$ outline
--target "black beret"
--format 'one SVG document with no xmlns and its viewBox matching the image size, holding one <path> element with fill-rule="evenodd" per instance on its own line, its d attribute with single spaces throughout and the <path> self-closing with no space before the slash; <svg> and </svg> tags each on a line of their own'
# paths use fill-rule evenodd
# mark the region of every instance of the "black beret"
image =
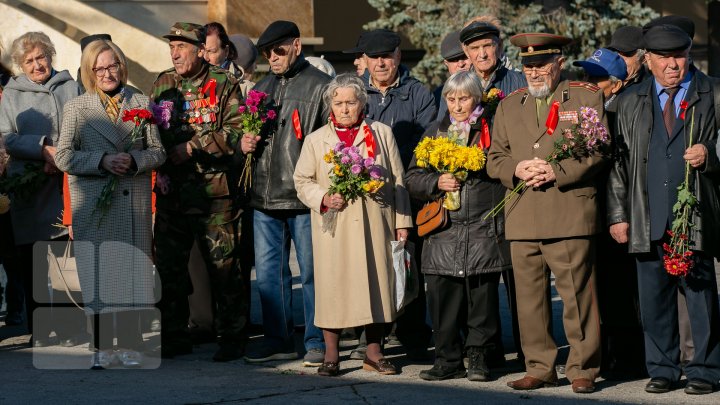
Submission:
<svg viewBox="0 0 720 405">
<path fill-rule="evenodd" d="M 362 35 L 359 40 L 357 48 L 359 52 L 361 52 L 369 56 L 374 56 L 386 54 L 394 52 L 396 48 L 400 45 L 401 39 L 397 33 L 386 29 L 376 29 Z"/>
<path fill-rule="evenodd" d="M 669 15 L 657 18 L 651 21 L 643 26 L 643 32 L 645 32 L 651 28 L 656 26 L 663 25 L 672 25 L 677 27 L 683 30 L 691 39 L 694 38 L 695 30 L 695 25 L 693 21 L 689 18 L 684 16 L 674 15 Z"/>
<path fill-rule="evenodd" d="M 462 58 L 460 57 L 467 58 L 462 48 L 460 40 L 460 31 L 455 31 L 446 35 L 442 42 L 440 47 L 441 55 L 445 60 L 452 60 Z"/>
<path fill-rule="evenodd" d="M 651 52 L 656 53 L 661 53 L 685 50 L 691 46 L 692 41 L 685 31 L 674 25 L 665 24 L 652 27 L 644 33 L 644 40 L 646 49 Z"/>
<path fill-rule="evenodd" d="M 495 26 L 489 23 L 480 21 L 476 21 L 468 25 L 461 30 L 460 35 L 460 40 L 463 44 L 467 44 L 469 41 L 480 38 L 487 35 L 493 35 L 499 38 L 500 33 L 499 29 Z"/>
<path fill-rule="evenodd" d="M 611 43 L 605 48 L 618 52 L 627 53 L 631 53 L 644 48 L 643 37 L 643 31 L 640 27 L 634 26 L 624 26 L 617 29 L 612 35 Z"/>
<path fill-rule="evenodd" d="M 290 38 L 294 39 L 300 37 L 299 29 L 295 23 L 289 21 L 279 20 L 270 24 L 260 36 L 257 42 L 257 48 L 261 50 Z"/>
<path fill-rule="evenodd" d="M 92 34 L 94 35 L 89 35 L 82 38 L 81 38 L 80 42 L 81 52 L 84 51 L 85 47 L 91 43 L 97 40 L 101 40 L 112 41 L 111 36 L 108 34 Z"/>
</svg>

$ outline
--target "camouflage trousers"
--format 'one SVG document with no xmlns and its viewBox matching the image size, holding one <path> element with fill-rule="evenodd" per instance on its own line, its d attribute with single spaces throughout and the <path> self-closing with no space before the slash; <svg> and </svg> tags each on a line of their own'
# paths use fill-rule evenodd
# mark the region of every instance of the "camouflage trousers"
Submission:
<svg viewBox="0 0 720 405">
<path fill-rule="evenodd" d="M 208 215 L 196 215 L 158 209 L 156 215 L 154 232 L 156 269 L 160 278 L 162 296 L 158 305 L 162 316 L 161 341 L 170 345 L 188 345 L 190 341 L 187 325 L 189 317 L 188 295 L 193 291 L 188 268 L 188 264 L 192 247 L 196 240 L 210 277 L 212 294 L 215 306 L 215 328 L 221 343 L 242 343 L 246 340 L 247 308 L 249 299 L 240 270 L 237 264 L 238 242 L 240 233 L 238 216 L 235 212 L 216 213 Z"/>
</svg>

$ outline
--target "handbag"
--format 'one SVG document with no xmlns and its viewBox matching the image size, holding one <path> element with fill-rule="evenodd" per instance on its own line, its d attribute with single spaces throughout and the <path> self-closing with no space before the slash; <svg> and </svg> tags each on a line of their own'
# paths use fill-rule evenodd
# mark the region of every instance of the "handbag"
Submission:
<svg viewBox="0 0 720 405">
<path fill-rule="evenodd" d="M 416 222 L 418 229 L 418 235 L 422 237 L 434 231 L 442 229 L 448 223 L 448 214 L 442 202 L 443 200 L 442 198 L 429 202 L 424 205 L 422 209 L 420 209 L 417 215 Z"/>
<path fill-rule="evenodd" d="M 408 241 L 391 241 L 391 248 L 393 260 L 393 264 L 395 287 L 395 303 L 398 313 L 411 302 L 418 297 L 419 291 L 419 277 L 416 263 L 414 257 L 415 248 L 413 243 Z"/>
<path fill-rule="evenodd" d="M 72 296 L 72 292 L 81 292 L 81 290 L 77 268 L 76 259 L 70 255 L 71 247 L 71 243 L 68 241 L 63 255 L 59 258 L 54 254 L 50 245 L 48 245 L 48 250 L 47 257 L 49 269 L 49 275 L 51 282 L 52 290 L 64 291 L 68 297 L 75 305 L 79 307 L 79 305 Z"/>
</svg>

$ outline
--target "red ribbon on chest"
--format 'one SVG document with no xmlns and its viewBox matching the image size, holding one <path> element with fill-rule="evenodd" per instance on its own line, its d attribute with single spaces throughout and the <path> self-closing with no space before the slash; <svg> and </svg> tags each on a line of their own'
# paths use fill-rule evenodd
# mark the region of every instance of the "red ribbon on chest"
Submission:
<svg viewBox="0 0 720 405">
<path fill-rule="evenodd" d="M 363 127 L 364 133 L 364 139 L 366 147 L 368 153 L 368 157 L 375 158 L 375 142 L 374 137 L 370 128 L 367 124 Z"/>
<path fill-rule="evenodd" d="M 479 140 L 478 145 L 481 149 L 489 148 L 491 140 L 490 135 L 490 131 L 489 126 L 485 118 L 481 118 L 481 135 Z"/>
<path fill-rule="evenodd" d="M 216 79 L 210 79 L 201 89 L 202 94 L 207 94 L 209 90 L 209 107 L 213 107 L 217 104 L 216 91 L 217 84 Z"/>
<path fill-rule="evenodd" d="M 551 106 L 546 121 L 545 125 L 547 130 L 548 135 L 552 135 L 557 127 L 559 119 L 559 105 L 560 105 L 559 101 L 554 101 Z"/>
<path fill-rule="evenodd" d="M 293 113 L 292 114 L 292 121 L 293 127 L 295 134 L 297 140 L 302 140 L 303 137 L 302 130 L 299 113 L 298 109 L 294 109 Z"/>
</svg>

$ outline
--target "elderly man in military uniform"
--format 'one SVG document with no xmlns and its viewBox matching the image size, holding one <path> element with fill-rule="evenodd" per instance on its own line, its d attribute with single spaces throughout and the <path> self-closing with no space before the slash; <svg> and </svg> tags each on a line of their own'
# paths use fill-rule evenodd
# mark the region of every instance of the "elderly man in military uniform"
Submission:
<svg viewBox="0 0 720 405">
<path fill-rule="evenodd" d="M 720 257 L 720 197 L 717 186 L 720 163 L 716 151 L 718 121 L 716 100 L 720 86 L 693 66 L 690 57 L 691 39 L 686 31 L 675 25 L 654 24 L 643 34 L 647 52 L 646 60 L 652 77 L 624 94 L 618 102 L 616 143 L 620 156 L 611 173 L 608 188 L 608 220 L 612 237 L 619 243 L 627 243 L 629 252 L 634 255 L 637 263 L 640 305 L 645 341 L 646 366 L 650 379 L 645 388 L 649 393 L 664 393 L 670 391 L 684 373 L 689 381 L 684 389 L 687 394 L 710 394 L 716 388 L 720 377 L 720 323 L 717 286 L 713 258 Z M 689 219 L 693 225 L 688 234 L 691 266 L 687 275 L 671 275 L 664 260 L 664 245 L 671 242 L 669 232 L 675 219 L 674 206 L 680 198 L 678 188 L 687 179 L 697 203 L 691 211 Z M 678 311 L 678 294 L 684 290 L 695 354 L 683 368 L 680 362 Z"/>
<path fill-rule="evenodd" d="M 216 362 L 238 359 L 244 353 L 246 317 L 244 308 L 247 304 L 241 276 L 235 261 L 238 235 L 238 171 L 233 159 L 241 132 L 238 110 L 242 84 L 226 71 L 208 64 L 203 59 L 205 35 L 202 25 L 180 22 L 173 25 L 167 35 L 173 67 L 161 73 L 153 85 L 151 97 L 156 104 L 171 103 L 172 115 L 167 129 L 160 125 L 161 140 L 168 153 L 168 161 L 158 170 L 155 190 L 157 197 L 155 230 L 156 264 L 162 286 L 162 296 L 159 305 L 162 314 L 161 345 L 162 356 L 168 358 L 192 352 L 192 346 L 187 327 L 189 313 L 187 295 L 193 291 L 187 268 L 192 246 L 196 240 L 211 278 L 211 286 L 216 304 L 215 326 L 220 347 L 213 358 Z"/>
<path fill-rule="evenodd" d="M 551 154 L 556 137 L 578 122 L 580 107 L 594 108 L 605 123 L 602 93 L 598 87 L 588 83 L 561 80 L 561 71 L 565 63 L 561 47 L 573 41 L 566 37 L 541 32 L 515 35 L 510 41 L 521 49 L 523 69 L 528 85 L 505 98 L 499 106 L 494 120 L 493 139 L 488 156 L 487 174 L 498 179 L 510 190 L 521 181 L 526 182 L 526 188 L 520 195 L 512 198 L 505 208 L 506 236 L 511 242 L 511 252 L 518 299 L 518 314 L 522 346 L 525 356 L 526 374 L 524 378 L 507 383 L 512 389 L 525 390 L 557 385 L 557 376 L 554 367 L 558 349 L 551 334 L 552 328 L 551 302 L 547 293 L 550 284 L 549 270 L 555 275 L 555 286 L 564 304 L 563 321 L 570 348 L 566 366 L 566 374 L 575 393 L 592 393 L 600 362 L 600 341 L 598 308 L 595 299 L 595 235 L 600 229 L 594 175 L 600 170 L 605 160 L 599 153 L 580 159 L 571 158 L 550 164 L 545 159 Z M 556 116 L 557 120 L 546 118 Z"/>
</svg>

